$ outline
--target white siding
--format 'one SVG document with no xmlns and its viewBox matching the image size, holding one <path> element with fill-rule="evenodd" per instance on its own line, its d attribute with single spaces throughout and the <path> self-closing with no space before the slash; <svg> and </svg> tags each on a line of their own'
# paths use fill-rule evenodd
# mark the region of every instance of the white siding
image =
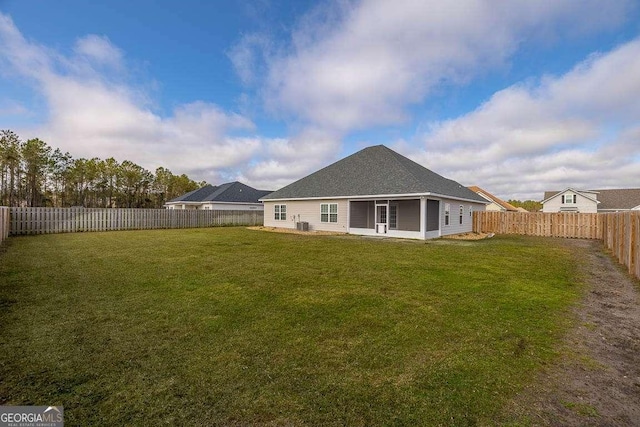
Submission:
<svg viewBox="0 0 640 427">
<path fill-rule="evenodd" d="M 251 204 L 245 203 L 225 203 L 217 202 L 215 203 L 204 203 L 200 209 L 205 209 L 208 205 L 208 209 L 215 210 L 263 210 L 264 206 L 260 203 Z"/>
<path fill-rule="evenodd" d="M 196 203 L 191 202 L 190 204 L 178 203 L 164 204 L 169 209 L 182 209 L 195 210 L 199 209 L 206 210 L 249 210 L 253 211 L 258 210 L 263 210 L 264 206 L 260 203 L 226 203 L 216 202 L 204 203 L 206 202 Z"/>
<path fill-rule="evenodd" d="M 348 201 L 343 199 L 328 199 L 324 200 L 286 201 L 264 201 L 264 225 L 269 227 L 290 228 L 296 228 L 296 222 L 301 221 L 309 223 L 309 230 L 326 231 L 347 232 Z M 323 203 L 338 203 L 338 223 L 329 223 L 321 222 L 320 213 L 320 205 Z M 283 204 L 286 205 L 287 220 L 274 220 L 274 206 Z"/>
<path fill-rule="evenodd" d="M 308 221 L 310 230 L 347 232 L 348 216 L 348 201 L 343 199 L 299 201 L 264 201 L 264 225 L 269 227 L 290 228 L 295 229 L 298 221 Z M 469 208 L 473 205 L 473 211 L 485 211 L 485 205 L 481 203 L 475 203 L 446 199 L 431 198 L 429 199 L 440 200 L 440 223 L 441 235 L 447 235 L 471 232 L 473 227 L 472 219 L 469 215 Z M 338 223 L 320 223 L 320 207 L 321 203 L 338 203 Z M 285 204 L 287 208 L 287 220 L 274 220 L 274 208 L 276 204 Z M 449 203 L 451 207 L 450 225 L 444 226 L 444 215 L 445 203 Z M 459 205 L 463 205 L 463 224 L 459 223 Z M 370 234 L 375 234 L 374 230 L 358 229 L 363 234 L 370 230 Z M 414 237 L 415 232 L 404 232 Z M 394 232 L 387 235 L 398 234 Z M 398 235 L 397 237 L 406 237 Z"/>
<path fill-rule="evenodd" d="M 441 236 L 472 232 L 473 224 L 472 219 L 469 214 L 469 208 L 473 206 L 473 211 L 485 211 L 485 205 L 480 203 L 475 203 L 446 199 L 441 199 L 440 207 L 441 215 Z M 445 203 L 451 205 L 449 225 L 445 225 Z M 459 217 L 459 211 L 461 204 L 463 207 L 462 224 L 460 224 Z"/>
<path fill-rule="evenodd" d="M 506 211 L 506 209 L 500 205 L 494 202 L 489 203 L 491 204 L 486 205 L 485 211 L 498 211 L 503 212 L 501 211 Z"/>
<path fill-rule="evenodd" d="M 562 208 L 573 208 L 577 209 L 577 212 L 584 213 L 597 213 L 597 203 L 582 195 L 578 192 L 574 192 L 569 190 L 559 194 L 549 200 L 543 204 L 542 212 L 549 213 L 560 212 Z M 562 195 L 572 195 L 577 194 L 576 203 L 562 203 Z"/>
</svg>

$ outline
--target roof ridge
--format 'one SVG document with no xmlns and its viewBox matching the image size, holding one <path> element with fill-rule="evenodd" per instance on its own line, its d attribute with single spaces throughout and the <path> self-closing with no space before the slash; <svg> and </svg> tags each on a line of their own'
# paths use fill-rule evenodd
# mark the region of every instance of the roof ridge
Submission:
<svg viewBox="0 0 640 427">
<path fill-rule="evenodd" d="M 412 163 L 421 167 L 433 173 L 432 171 L 416 162 L 396 152 L 383 144 L 379 145 L 384 148 L 393 155 L 394 160 L 401 166 L 402 166 L 404 170 L 408 172 L 416 182 L 420 183 L 420 178 L 411 170 L 405 167 L 403 161 L 407 160 Z"/>
</svg>

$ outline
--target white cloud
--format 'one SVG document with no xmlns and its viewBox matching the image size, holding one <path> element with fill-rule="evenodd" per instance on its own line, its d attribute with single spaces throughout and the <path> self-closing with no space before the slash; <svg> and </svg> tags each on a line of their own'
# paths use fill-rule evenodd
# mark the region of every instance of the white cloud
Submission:
<svg viewBox="0 0 640 427">
<path fill-rule="evenodd" d="M 91 34 L 78 39 L 74 48 L 74 50 L 77 54 L 85 57 L 91 61 L 101 65 L 106 65 L 118 68 L 123 65 L 123 55 L 122 51 L 111 43 L 108 37 Z"/>
<path fill-rule="evenodd" d="M 476 110 L 458 118 L 428 125 L 426 134 L 421 137 L 424 145 L 419 153 L 413 152 L 414 158 L 468 184 L 484 186 L 498 195 L 534 198 L 541 198 L 544 190 L 569 187 L 598 188 L 609 186 L 640 187 L 640 129 L 637 125 L 640 117 L 640 38 L 621 46 L 610 52 L 593 55 L 564 75 L 557 77 L 547 76 L 536 85 L 516 85 L 498 92 Z M 476 182 L 467 182 L 472 175 Z"/>
<path fill-rule="evenodd" d="M 329 161 L 336 160 L 337 153 L 339 153 L 341 144 L 339 135 L 316 128 L 308 127 L 299 132 L 289 139 L 276 139 L 269 141 L 266 145 L 262 156 L 245 170 L 241 178 L 249 182 L 253 182 L 262 187 L 275 189 L 287 185 L 311 172 L 327 165 Z"/>
<path fill-rule="evenodd" d="M 439 0 L 400 0 L 394 1 L 375 0 L 355 3 L 333 3 L 334 7 L 323 6 L 302 21 L 292 38 L 292 47 L 287 54 L 271 58 L 267 79 L 266 101 L 274 110 L 294 115 L 304 121 L 330 129 L 345 132 L 370 126 L 396 124 L 407 119 L 405 108 L 410 104 L 421 102 L 436 87 L 446 82 L 459 84 L 504 62 L 517 48 L 521 40 L 532 38 L 541 33 L 548 37 L 566 32 L 607 27 L 623 19 L 628 1 L 560 1 L 548 2 L 477 0 L 446 2 Z M 558 23 L 563 23 L 566 30 L 558 30 Z"/>
<path fill-rule="evenodd" d="M 175 172 L 195 173 L 213 177 L 237 177 L 259 187 L 278 188 L 336 159 L 342 148 L 342 139 L 354 131 L 410 122 L 409 106 L 422 103 L 443 86 L 465 84 L 482 74 L 507 65 L 512 55 L 525 43 L 596 32 L 619 25 L 632 1 L 572 0 L 537 2 L 526 0 L 433 0 L 359 1 L 337 0 L 322 4 L 298 20 L 287 43 L 278 43 L 267 34 L 246 34 L 227 53 L 242 81 L 251 89 L 241 98 L 260 97 L 268 110 L 290 128 L 288 137 L 271 139 L 257 137 L 254 123 L 245 115 L 226 111 L 214 104 L 196 101 L 176 106 L 168 116 L 154 111 L 145 92 L 127 82 L 127 55 L 105 36 L 89 35 L 77 39 L 71 56 L 24 39 L 9 17 L 0 13 L 0 66 L 21 79 L 28 79 L 46 100 L 49 110 L 47 121 L 33 134 L 78 156 L 111 156 L 132 160 L 146 167 L 167 166 Z M 561 182 L 561 176 L 579 179 L 582 166 L 571 165 L 571 160 L 589 161 L 589 165 L 618 165 L 617 171 L 634 171 L 610 146 L 632 151 L 638 109 L 637 82 L 626 77 L 638 74 L 638 64 L 628 58 L 634 47 L 627 44 L 617 56 L 612 53 L 594 55 L 566 76 L 549 76 L 534 84 L 513 86 L 498 93 L 477 110 L 455 120 L 432 124 L 420 140 L 425 151 L 416 152 L 414 139 L 399 145 L 438 172 L 463 180 L 475 176 L 495 194 L 515 187 L 524 194 L 539 191 L 530 184 L 518 182 L 523 173 L 540 187 Z M 584 146 L 585 140 L 597 140 L 602 146 Z"/>
<path fill-rule="evenodd" d="M 107 37 L 91 35 L 78 39 L 74 49 L 75 56 L 68 57 L 26 40 L 8 16 L 0 14 L 0 59 L 18 76 L 27 77 L 45 98 L 48 105 L 48 117 L 46 122 L 28 132 L 46 141 L 52 146 L 68 151 L 75 157 L 114 157 L 120 160 L 131 160 L 152 171 L 159 166 L 169 167 L 175 173 L 186 173 L 197 179 L 213 177 L 229 176 L 229 171 L 243 168 L 268 141 L 251 135 L 256 128 L 251 120 L 239 114 L 226 112 L 216 105 L 199 101 L 177 106 L 171 115 L 163 117 L 149 107 L 146 95 L 133 86 L 123 83 L 124 55 L 120 49 L 112 45 Z"/>
<path fill-rule="evenodd" d="M 325 141 L 313 135 L 318 128 L 330 136 L 325 156 L 319 155 L 318 160 L 326 163 L 340 145 L 335 141 L 356 130 L 403 124 L 411 119 L 406 107 L 424 102 L 434 90 L 446 85 L 461 85 L 493 68 L 505 66 L 514 52 L 525 42 L 551 42 L 558 37 L 576 37 L 614 27 L 625 19 L 625 15 L 632 3 L 628 1 L 566 0 L 549 2 L 477 0 L 450 2 L 438 0 L 373 0 L 360 2 L 336 1 L 321 4 L 299 20 L 288 44 L 278 46 L 264 34 L 246 34 L 231 51 L 230 56 L 242 81 L 249 86 L 257 86 L 267 110 L 294 123 L 306 137 L 294 137 L 284 143 L 288 151 L 299 153 L 314 151 Z M 469 157 L 465 134 L 475 135 L 479 124 L 484 139 L 489 145 L 482 153 L 485 162 L 510 151 L 522 157 L 562 145 L 573 145 L 598 133 L 586 116 L 556 117 L 552 111 L 532 106 L 520 105 L 531 117 L 521 115 L 510 106 L 524 102 L 536 104 L 526 86 L 496 95 L 512 98 L 499 104 L 507 109 L 498 116 L 493 110 L 484 114 L 487 118 L 497 117 L 490 126 L 483 126 L 483 114 L 478 113 L 476 121 L 468 120 L 465 125 L 447 129 L 447 124 L 437 124 L 441 128 L 431 142 L 463 157 Z M 272 176 L 280 179 L 300 177 L 312 161 L 271 157 L 248 170 L 247 175 Z M 444 154 L 439 160 L 446 165 L 452 161 Z M 522 126 L 512 127 L 513 120 L 522 120 Z"/>
</svg>

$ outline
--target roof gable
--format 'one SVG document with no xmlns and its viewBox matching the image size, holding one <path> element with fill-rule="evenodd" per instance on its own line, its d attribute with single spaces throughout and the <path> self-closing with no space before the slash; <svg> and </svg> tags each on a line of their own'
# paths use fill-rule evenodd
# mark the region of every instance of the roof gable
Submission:
<svg viewBox="0 0 640 427">
<path fill-rule="evenodd" d="M 590 199 L 598 204 L 598 210 L 629 210 L 638 209 L 640 205 L 640 188 L 612 189 L 588 190 L 576 190 L 572 188 L 568 188 L 560 192 L 555 191 L 545 192 L 542 204 L 555 197 L 562 195 L 568 191 L 572 191 Z"/>
<path fill-rule="evenodd" d="M 543 204 L 547 202 L 552 199 L 562 195 L 570 191 L 576 194 L 578 194 L 598 204 L 600 203 L 597 197 L 598 192 L 591 190 L 577 190 L 570 187 L 564 190 L 560 191 L 548 191 L 544 193 L 544 199 L 540 202 Z"/>
<path fill-rule="evenodd" d="M 487 198 L 487 200 L 492 201 L 502 207 L 508 211 L 518 211 L 518 209 L 514 206 L 481 188 L 476 186 L 471 186 L 467 188 L 483 197 Z"/>
<path fill-rule="evenodd" d="M 278 199 L 321 198 L 430 193 L 487 203 L 483 198 L 455 181 L 447 179 L 382 145 L 366 148 L 313 173 L 266 196 L 263 200 Z"/>
</svg>

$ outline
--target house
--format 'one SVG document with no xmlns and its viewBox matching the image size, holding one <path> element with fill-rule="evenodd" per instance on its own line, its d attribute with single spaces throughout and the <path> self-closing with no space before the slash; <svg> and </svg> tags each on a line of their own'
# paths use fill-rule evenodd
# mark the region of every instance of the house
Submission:
<svg viewBox="0 0 640 427">
<path fill-rule="evenodd" d="M 334 231 L 361 235 L 424 239 L 472 231 L 472 217 L 474 211 L 483 211 L 487 203 L 485 199 L 455 181 L 445 178 L 382 145 L 366 148 L 274 192 L 262 198 L 265 209 L 264 226 L 291 228 L 307 224 L 310 230 Z"/>
<path fill-rule="evenodd" d="M 263 210 L 263 206 L 259 199 L 272 191 L 257 190 L 247 185 L 236 181 L 215 186 L 207 185 L 203 187 L 175 198 L 166 203 L 164 207 L 168 209 L 193 209 L 216 210 Z"/>
<path fill-rule="evenodd" d="M 578 212 L 582 213 L 613 212 L 632 210 L 640 210 L 640 189 L 615 189 L 593 190 L 577 190 L 572 188 L 568 188 L 562 191 L 549 191 L 544 193 L 543 207 L 542 212 Z"/>
<path fill-rule="evenodd" d="M 515 212 L 519 212 L 519 209 L 514 206 L 483 189 L 479 187 L 475 186 L 467 187 L 472 191 L 476 193 L 489 202 L 489 203 L 486 207 L 486 211 Z"/>
</svg>

